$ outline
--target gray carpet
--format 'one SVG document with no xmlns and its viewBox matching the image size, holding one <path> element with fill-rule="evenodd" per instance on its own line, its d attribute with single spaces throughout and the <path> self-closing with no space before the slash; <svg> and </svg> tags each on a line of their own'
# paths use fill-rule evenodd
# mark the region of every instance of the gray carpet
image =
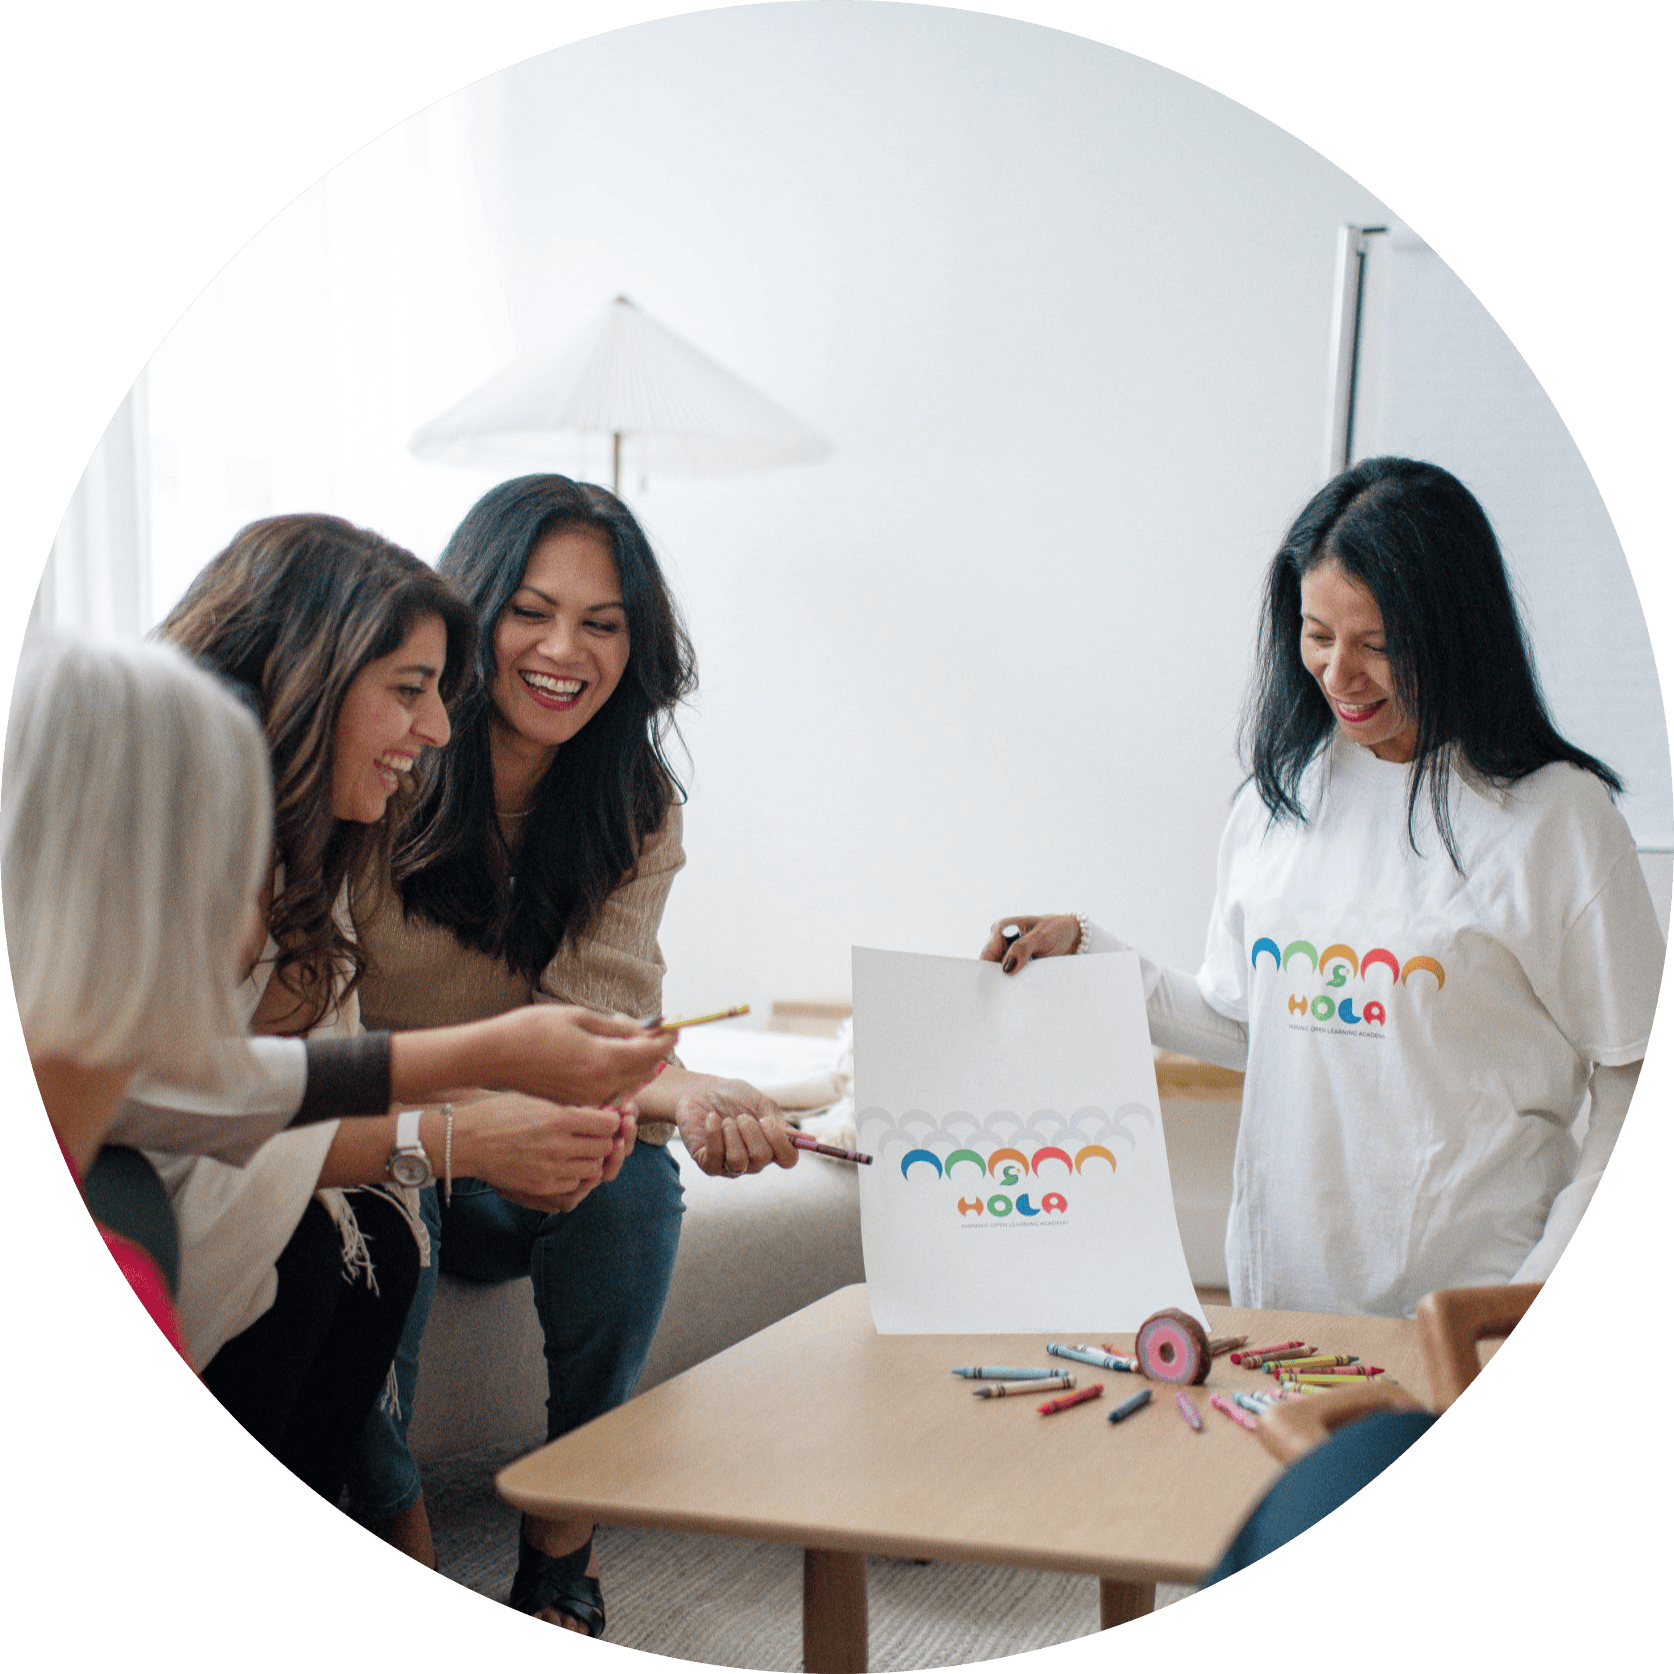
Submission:
<svg viewBox="0 0 1674 1674">
<path fill-rule="evenodd" d="M 612 1643 L 662 1655 L 735 1668 L 788 1671 L 801 1669 L 801 1551 L 739 1539 L 610 1528 L 596 1536 Z M 1091 1578 L 1005 1568 L 873 1558 L 869 1565 L 870 1663 L 877 1673 L 953 1666 L 1050 1646 L 1098 1631 L 1097 1582 Z M 425 1477 L 440 1572 L 451 1580 L 503 1602 L 515 1567 L 518 1515 L 494 1495 L 492 1474 L 529 1447 L 487 1449 L 428 1465 Z M 1158 1607 L 1189 1595 L 1189 1587 L 1158 1587 Z"/>
</svg>

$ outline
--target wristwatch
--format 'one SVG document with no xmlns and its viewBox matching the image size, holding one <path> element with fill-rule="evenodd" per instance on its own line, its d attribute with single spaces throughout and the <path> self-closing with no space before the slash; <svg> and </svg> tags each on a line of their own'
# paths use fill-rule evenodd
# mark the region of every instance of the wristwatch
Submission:
<svg viewBox="0 0 1674 1674">
<path fill-rule="evenodd" d="M 390 1179 L 397 1185 L 417 1189 L 433 1184 L 435 1176 L 428 1157 L 419 1139 L 420 1109 L 399 1112 L 394 1145 L 386 1161 L 386 1170 Z"/>
</svg>

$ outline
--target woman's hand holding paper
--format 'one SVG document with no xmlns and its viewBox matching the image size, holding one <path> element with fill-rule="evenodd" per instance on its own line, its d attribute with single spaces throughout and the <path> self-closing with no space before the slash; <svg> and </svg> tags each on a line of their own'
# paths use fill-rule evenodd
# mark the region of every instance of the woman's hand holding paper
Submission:
<svg viewBox="0 0 1674 1674">
<path fill-rule="evenodd" d="M 1034 958 L 1067 955 L 1076 952 L 1081 939 L 1081 923 L 1074 913 L 1051 915 L 1014 915 L 997 920 L 979 956 L 984 961 L 1001 963 L 1004 973 L 1013 974 Z"/>
</svg>

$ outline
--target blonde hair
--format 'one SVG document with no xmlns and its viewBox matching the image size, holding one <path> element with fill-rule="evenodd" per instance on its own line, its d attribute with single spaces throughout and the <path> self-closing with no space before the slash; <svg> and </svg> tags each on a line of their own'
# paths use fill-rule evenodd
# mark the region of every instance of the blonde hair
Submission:
<svg viewBox="0 0 1674 1674">
<path fill-rule="evenodd" d="M 259 724 L 227 687 L 171 646 L 87 642 L 43 636 L 26 644 L 14 690 L 0 785 L 0 874 L 7 945 L 25 1039 L 32 1058 L 63 1057 L 90 1067 L 127 1068 L 190 1085 L 214 1076 L 216 1043 L 246 1033 L 239 1001 L 238 942 L 272 858 L 270 769 Z"/>
</svg>

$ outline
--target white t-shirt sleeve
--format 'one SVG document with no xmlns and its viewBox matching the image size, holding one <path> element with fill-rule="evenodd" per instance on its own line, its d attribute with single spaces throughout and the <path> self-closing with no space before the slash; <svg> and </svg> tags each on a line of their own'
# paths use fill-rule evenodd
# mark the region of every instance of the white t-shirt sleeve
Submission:
<svg viewBox="0 0 1674 1674">
<path fill-rule="evenodd" d="M 204 1088 L 185 1088 L 142 1077 L 133 1080 L 105 1141 L 154 1151 L 208 1155 L 239 1167 L 285 1127 L 301 1106 L 308 1080 L 306 1042 L 300 1038 L 257 1036 L 218 1043 L 214 1081 Z"/>
<path fill-rule="evenodd" d="M 1245 1069 L 1248 1045 L 1245 1025 L 1222 1014 L 1207 1003 L 1193 975 L 1160 965 L 1098 925 L 1090 923 L 1084 953 L 1138 952 L 1150 1037 L 1156 1046 L 1235 1070 Z"/>
<path fill-rule="evenodd" d="M 1638 856 L 1626 845 L 1600 886 L 1564 931 L 1548 984 L 1540 997 L 1577 1053 L 1601 1065 L 1620 1066 L 1640 1061 L 1647 1049 L 1665 956 L 1664 945 Z"/>
<path fill-rule="evenodd" d="M 1240 792 L 1223 834 L 1218 854 L 1216 895 L 1207 934 L 1204 958 L 1196 982 L 1205 1002 L 1223 1016 L 1241 1024 L 1248 1024 L 1248 973 L 1242 899 L 1236 884 L 1236 874 L 1249 855 L 1251 845 L 1259 843 L 1268 813 L 1251 785 Z"/>
</svg>

